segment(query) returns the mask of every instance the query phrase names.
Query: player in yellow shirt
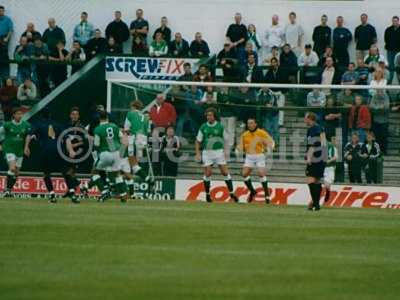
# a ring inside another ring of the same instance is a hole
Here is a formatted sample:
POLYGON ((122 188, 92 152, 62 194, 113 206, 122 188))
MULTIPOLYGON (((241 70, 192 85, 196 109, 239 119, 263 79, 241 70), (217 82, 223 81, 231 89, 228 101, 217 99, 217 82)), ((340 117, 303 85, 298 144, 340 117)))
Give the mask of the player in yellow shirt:
POLYGON ((247 129, 241 136, 240 144, 238 146, 238 150, 245 153, 245 162, 243 167, 242 174, 245 183, 250 192, 248 199, 249 203, 253 201, 256 193, 251 181, 251 175, 253 168, 257 167, 258 175, 264 191, 266 204, 269 204, 270 200, 267 177, 266 176, 266 171, 265 154, 268 149, 273 149, 275 145, 273 140, 265 130, 258 128, 257 122, 255 118, 249 118, 247 121, 247 129))

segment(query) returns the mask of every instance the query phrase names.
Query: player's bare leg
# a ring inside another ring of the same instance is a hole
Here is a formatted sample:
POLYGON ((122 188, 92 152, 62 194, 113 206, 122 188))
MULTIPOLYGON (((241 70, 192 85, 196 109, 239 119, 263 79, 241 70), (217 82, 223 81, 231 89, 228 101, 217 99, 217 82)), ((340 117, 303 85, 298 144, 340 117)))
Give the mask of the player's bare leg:
POLYGON ((244 179, 244 182, 249 191, 249 196, 247 200, 248 203, 250 203, 253 201, 256 194, 256 190, 254 188, 252 184, 251 178, 250 176, 252 172, 252 168, 251 168, 244 166, 242 170, 242 175, 244 179))
POLYGON ((230 174, 229 171, 227 164, 223 164, 225 165, 220 165, 218 166, 222 175, 224 176, 224 179, 227 187, 229 191, 231 200, 232 200, 237 203, 238 201, 238 199, 236 195, 234 194, 233 185, 232 179, 230 174))
POLYGON ((258 168, 258 175, 260 179, 260 182, 262 186, 264 191, 265 203, 268 204, 269 204, 271 200, 270 197, 268 185, 267 174, 266 168, 262 167, 263 168, 258 168))
POLYGON ((203 182, 206 195, 206 201, 210 203, 212 202, 212 199, 210 195, 211 178, 212 172, 212 166, 205 166, 204 169, 204 173, 203 182))

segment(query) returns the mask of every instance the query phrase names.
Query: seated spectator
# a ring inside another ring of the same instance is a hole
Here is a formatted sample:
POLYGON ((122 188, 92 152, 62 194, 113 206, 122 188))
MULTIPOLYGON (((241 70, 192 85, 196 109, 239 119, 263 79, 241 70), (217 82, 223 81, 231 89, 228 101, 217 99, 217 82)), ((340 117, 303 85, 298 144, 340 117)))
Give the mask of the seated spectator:
POLYGON ((273 110, 270 108, 278 108, 278 98, 271 89, 265 88, 261 88, 257 94, 257 104, 264 106, 271 109, 261 111, 262 118, 264 127, 268 132, 274 140, 276 145, 279 143, 280 134, 279 129, 279 110, 273 110))
MULTIPOLYGON (((330 57, 328 57, 325 62, 325 66, 320 76, 320 84, 325 85, 336 85, 340 84, 340 74, 338 70, 334 67, 333 59, 330 57)), ((323 91, 327 97, 331 95, 331 89, 324 89, 323 91)))
POLYGON ((229 43, 225 43, 224 46, 224 48, 219 52, 217 56, 218 64, 223 65, 225 64, 226 59, 236 60, 238 59, 238 55, 236 49, 236 48, 231 47, 229 43))
POLYGON ((257 52, 253 50, 252 44, 249 42, 247 42, 244 48, 239 49, 238 54, 239 60, 239 64, 242 66, 246 66, 248 57, 251 54, 253 54, 255 58, 256 62, 256 65, 258 65, 258 57, 257 52))
POLYGON ((148 49, 147 45, 143 39, 142 35, 141 35, 138 34, 133 36, 132 49, 132 54, 137 57, 144 57, 148 56, 148 49))
POLYGON ((371 114, 368 106, 363 103, 363 99, 361 95, 357 95, 355 98, 355 103, 351 108, 349 114, 348 126, 352 133, 357 133, 360 142, 364 144, 366 137, 366 132, 370 130, 371 126, 371 114))
POLYGON ((377 69, 378 68, 382 69, 384 73, 384 77, 385 79, 388 83, 389 85, 390 76, 390 72, 387 68, 386 62, 382 60, 379 60, 378 63, 377 69))
MULTIPOLYGON (((381 68, 377 68, 372 75, 372 79, 370 83, 370 86, 373 87, 383 87, 387 86, 387 81, 384 76, 384 72, 381 68)), ((372 97, 376 94, 378 90, 373 88, 372 87, 369 91, 369 92, 372 97)), ((383 91, 385 90, 380 90, 383 91)))
POLYGON ((301 82, 307 84, 312 84, 316 83, 318 79, 317 79, 319 72, 317 68, 316 68, 318 64, 319 60, 318 55, 313 51, 311 45, 307 44, 304 51, 298 58, 298 67, 302 67, 301 76, 301 82))
POLYGON ((384 61, 387 66, 387 62, 385 58, 382 54, 379 53, 379 50, 377 46, 371 46, 370 50, 369 48, 369 53, 364 59, 365 64, 369 67, 372 68, 376 68, 378 65, 378 63, 380 60, 384 61))
POLYGON ((170 126, 174 126, 176 124, 176 120, 177 116, 176 111, 174 107, 171 103, 165 102, 165 96, 162 94, 158 94, 156 98, 155 104, 151 107, 150 112, 150 118, 155 128, 159 127, 165 129, 170 126))
POLYGON ((279 62, 280 57, 279 48, 275 46, 274 45, 271 49, 271 52, 267 54, 263 63, 265 64, 263 65, 270 66, 271 64, 271 60, 274 58, 279 62))
POLYGON ((167 44, 168 45, 170 43, 171 39, 171 30, 168 26, 168 20, 165 16, 161 18, 161 25, 160 27, 156 29, 153 35, 153 40, 157 39, 156 38, 157 33, 161 33, 162 37, 162 38, 167 44))
MULTIPOLYGON (((187 62, 183 65, 184 70, 184 74, 180 77, 179 76, 179 81, 193 81, 193 78, 194 76, 192 72, 191 64, 187 62)), ((188 90, 187 86, 183 86, 183 89, 188 90)))
POLYGON ((35 27, 33 23, 28 23, 26 29, 22 34, 21 37, 26 37, 28 41, 28 43, 33 43, 35 39, 40 39, 42 38, 41 33, 35 30, 35 27))
POLYGON ((184 98, 182 102, 179 106, 179 112, 177 121, 176 132, 178 136, 183 136, 184 129, 189 129, 192 136, 196 134, 199 127, 199 123, 201 119, 204 112, 202 105, 201 100, 203 96, 203 92, 196 86, 191 86, 189 90, 186 91, 184 98))
POLYGON ((368 85, 369 73, 369 69, 365 64, 363 59, 357 59, 357 67, 355 70, 355 71, 357 74, 358 81, 357 79, 357 85, 368 85))
POLYGON ((18 87, 17 98, 19 101, 32 100, 36 100, 38 95, 37 94, 37 90, 36 86, 30 79, 26 79, 25 82, 18 87))
POLYGON ((220 67, 222 67, 223 73, 223 81, 228 82, 234 82, 238 81, 238 73, 240 73, 238 63, 238 56, 236 48, 232 47, 231 47, 229 43, 225 43, 224 45, 224 49, 220 51, 217 57, 217 61, 220 67))
POLYGON ((350 89, 344 89, 346 90, 341 90, 337 96, 338 101, 337 101, 339 106, 350 107, 354 104, 354 95, 352 90, 350 89))
POLYGON ((18 63, 17 74, 17 84, 22 84, 25 80, 27 78, 31 77, 31 64, 27 61, 30 59, 31 53, 30 54, 31 49, 28 44, 28 41, 26 37, 22 37, 21 36, 19 45, 16 46, 14 53, 14 58, 17 62, 18 63))
POLYGON ((141 38, 141 39, 146 46, 147 44, 147 37, 149 30, 149 25, 148 21, 144 19, 143 14, 144 16, 144 12, 143 9, 137 9, 136 12, 136 19, 130 23, 130 32, 133 37, 136 37, 138 34, 141 38))
POLYGON ((176 34, 175 32, 175 39, 170 43, 169 48, 169 55, 173 57, 184 58, 189 56, 189 46, 188 42, 184 39, 182 37, 181 33, 177 32, 176 34))
POLYGON ((247 35, 247 41, 251 43, 252 45, 252 50, 257 52, 258 55, 262 47, 262 43, 260 37, 257 32, 254 24, 250 24, 249 26, 248 24, 247 35))
POLYGON ((202 35, 199 31, 195 34, 195 38, 190 45, 190 50, 189 52, 191 57, 198 58, 204 57, 208 57, 210 53, 209 47, 207 42, 203 40, 202 35))
POLYGON ((342 85, 356 85, 358 81, 358 74, 355 70, 355 64, 352 62, 350 62, 348 66, 348 68, 346 72, 342 75, 341 82, 342 85))
POLYGON ((162 169, 161 176, 167 176, 176 177, 178 173, 178 160, 180 155, 180 151, 181 145, 179 137, 175 135, 175 131, 173 126, 166 127, 166 134, 161 138, 160 149, 160 158, 162 169))
POLYGON ((82 68, 86 60, 86 55, 79 42, 74 40, 72 48, 67 57, 67 61, 71 62, 72 66, 71 74, 73 74, 82 68))
POLYGON ((40 93, 41 97, 47 96, 50 92, 49 79, 50 71, 50 67, 48 64, 42 63, 48 60, 49 55, 49 51, 47 45, 42 42, 41 39, 36 39, 31 47, 30 53, 31 55, 31 59, 40 63, 36 64, 35 62, 32 66, 33 80, 38 86, 40 93))
POLYGON ((86 47, 87 60, 89 61, 97 55, 106 53, 107 49, 107 40, 103 37, 100 29, 96 29, 94 38, 91 39, 87 42, 86 47))
POLYGON ((323 67, 324 67, 326 63, 326 59, 329 57, 330 59, 331 57, 335 66, 337 62, 337 61, 333 53, 333 50, 331 46, 327 46, 325 49, 325 50, 319 61, 318 66, 323 67))
POLYGON ((73 36, 73 41, 77 41, 80 43, 81 47, 85 48, 89 40, 93 38, 95 34, 95 30, 93 25, 92 24, 88 22, 88 15, 86 12, 82 12, 81 15, 81 20, 79 24, 78 24, 74 27, 73 36))
POLYGON ((362 162, 361 153, 362 143, 360 143, 359 137, 357 133, 353 132, 351 136, 351 141, 347 143, 344 149, 344 157, 345 161, 348 165, 349 181, 352 183, 362 183, 362 175, 361 177, 362 169, 362 162))
POLYGON ((387 153, 387 147, 389 131, 389 122, 390 104, 390 100, 388 95, 385 91, 381 90, 377 90, 377 91, 372 97, 370 101, 369 107, 372 115, 372 130, 376 136, 376 140, 380 146, 381 149, 384 155, 387 153))
POLYGON ((336 129, 341 127, 341 123, 340 125, 341 114, 338 108, 337 107, 335 99, 332 97, 328 97, 326 101, 326 105, 323 118, 326 135, 327 140, 331 140, 332 137, 336 136, 336 129))
POLYGON ((115 11, 114 16, 115 17, 113 21, 107 25, 105 32, 106 39, 109 41, 111 37, 114 39, 115 44, 116 44, 122 48, 123 43, 125 43, 129 38, 130 34, 129 29, 127 25, 122 19, 122 15, 121 11, 115 11))
MULTIPOLYGON (((285 79, 283 74, 282 73, 279 65, 279 61, 275 58, 272 58, 270 67, 267 72, 264 79, 266 83, 272 83, 274 84, 285 83, 284 80, 285 79)), ((275 88, 271 89, 274 91, 278 91, 280 89, 275 88)))
POLYGON ((203 109, 205 112, 208 108, 212 108, 217 109, 216 105, 217 103, 217 93, 213 91, 212 87, 208 87, 206 92, 205 92, 203 97, 201 101, 202 103, 203 109))
POLYGON ((293 51, 291 49, 290 45, 286 44, 283 46, 283 50, 280 56, 279 63, 280 61, 280 65, 282 72, 282 76, 285 82, 293 83, 297 83, 297 70, 298 66, 297 57, 293 51))
POLYGON ((149 52, 149 56, 156 57, 163 57, 167 55, 168 53, 168 46, 166 41, 164 41, 163 36, 164 35, 160 32, 159 32, 155 34, 155 38, 151 44, 150 43, 149 52))
MULTIPOLYGON (((193 81, 200 82, 212 82, 213 80, 213 79, 207 66, 208 65, 203 64, 201 66, 200 64, 198 71, 194 74, 193 79, 193 81)), ((205 88, 201 87, 202 90, 205 90, 203 89, 205 88)))
POLYGON ((117 44, 114 38, 113 37, 109 37, 107 41, 106 54, 109 55, 116 55, 123 54, 123 50, 120 44, 117 44))
POLYGON ((0 89, 0 96, 1 108, 4 114, 4 118, 5 122, 10 120, 12 115, 12 111, 14 104, 17 99, 18 88, 16 85, 14 80, 10 78, 7 78, 4 83, 0 89))
POLYGON ((66 41, 65 34, 63 30, 64 29, 62 29, 56 25, 56 22, 54 18, 49 18, 48 23, 49 27, 44 31, 42 39, 44 43, 46 43, 49 49, 49 51, 52 51, 56 49, 56 46, 60 41, 64 43, 65 46, 66 41))
POLYGON ((263 80, 263 73, 261 68, 256 65, 256 60, 254 54, 250 54, 248 57, 248 62, 244 70, 243 76, 243 80, 248 83, 261 83, 263 80))
POLYGON ((361 152, 360 156, 364 161, 364 169, 366 180, 368 184, 374 183, 377 184, 378 182, 378 160, 381 155, 379 144, 375 140, 375 134, 372 132, 368 132, 366 141, 361 147, 361 152))
POLYGON ((57 87, 67 79, 68 74, 66 61, 69 53, 65 48, 64 42, 60 41, 57 44, 56 49, 51 52, 50 51, 49 59, 50 61, 54 61, 60 63, 60 64, 53 65, 51 69, 51 78, 53 82, 55 87, 57 87))

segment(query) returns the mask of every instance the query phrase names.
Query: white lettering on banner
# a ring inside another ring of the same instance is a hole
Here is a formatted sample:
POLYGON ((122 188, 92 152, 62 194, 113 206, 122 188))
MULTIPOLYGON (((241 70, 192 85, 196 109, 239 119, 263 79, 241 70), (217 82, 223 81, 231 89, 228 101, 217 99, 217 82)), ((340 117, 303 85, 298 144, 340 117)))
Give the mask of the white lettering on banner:
POLYGON ((106 63, 106 80, 130 80, 135 79, 158 80, 175 80, 184 74, 184 69, 183 67, 185 63, 190 63, 192 67, 193 72, 197 70, 199 59, 165 58, 147 58, 125 57, 107 57, 105 61, 106 63))
MULTIPOLYGON (((400 189, 396 187, 370 186, 346 186, 334 185, 331 189, 330 200, 324 205, 338 207, 368 207, 383 208, 400 209, 400 189)), ((270 193, 272 203, 276 205, 307 205, 310 198, 308 188, 306 184, 269 183, 270 193)), ((187 201, 205 201, 205 196, 203 182, 194 180, 176 180, 176 199, 187 201)), ((213 181, 210 193, 213 199, 217 202, 226 202, 230 201, 229 193, 223 181, 213 181)), ((249 193, 243 182, 234 182, 234 189, 235 193, 241 202, 245 202, 249 193)), ((264 193, 261 186, 255 185, 257 193, 254 203, 264 201, 264 193)), ((323 199, 325 191, 322 192, 321 199, 323 199)))

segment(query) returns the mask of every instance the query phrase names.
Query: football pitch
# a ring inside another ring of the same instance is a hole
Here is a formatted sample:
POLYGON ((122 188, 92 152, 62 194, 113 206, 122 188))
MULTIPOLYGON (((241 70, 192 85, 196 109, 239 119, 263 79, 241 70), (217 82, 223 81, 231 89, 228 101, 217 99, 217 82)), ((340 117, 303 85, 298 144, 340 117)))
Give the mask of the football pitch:
POLYGON ((124 204, 112 201, 102 204, 92 201, 74 205, 66 200, 51 206, 44 200, 0 199, 0 299, 168 299, 364 299, 400 299, 400 211, 379 209, 324 209, 319 212, 307 212, 304 207, 266 207, 257 204, 251 205, 188 203, 173 201, 134 201, 124 204))

